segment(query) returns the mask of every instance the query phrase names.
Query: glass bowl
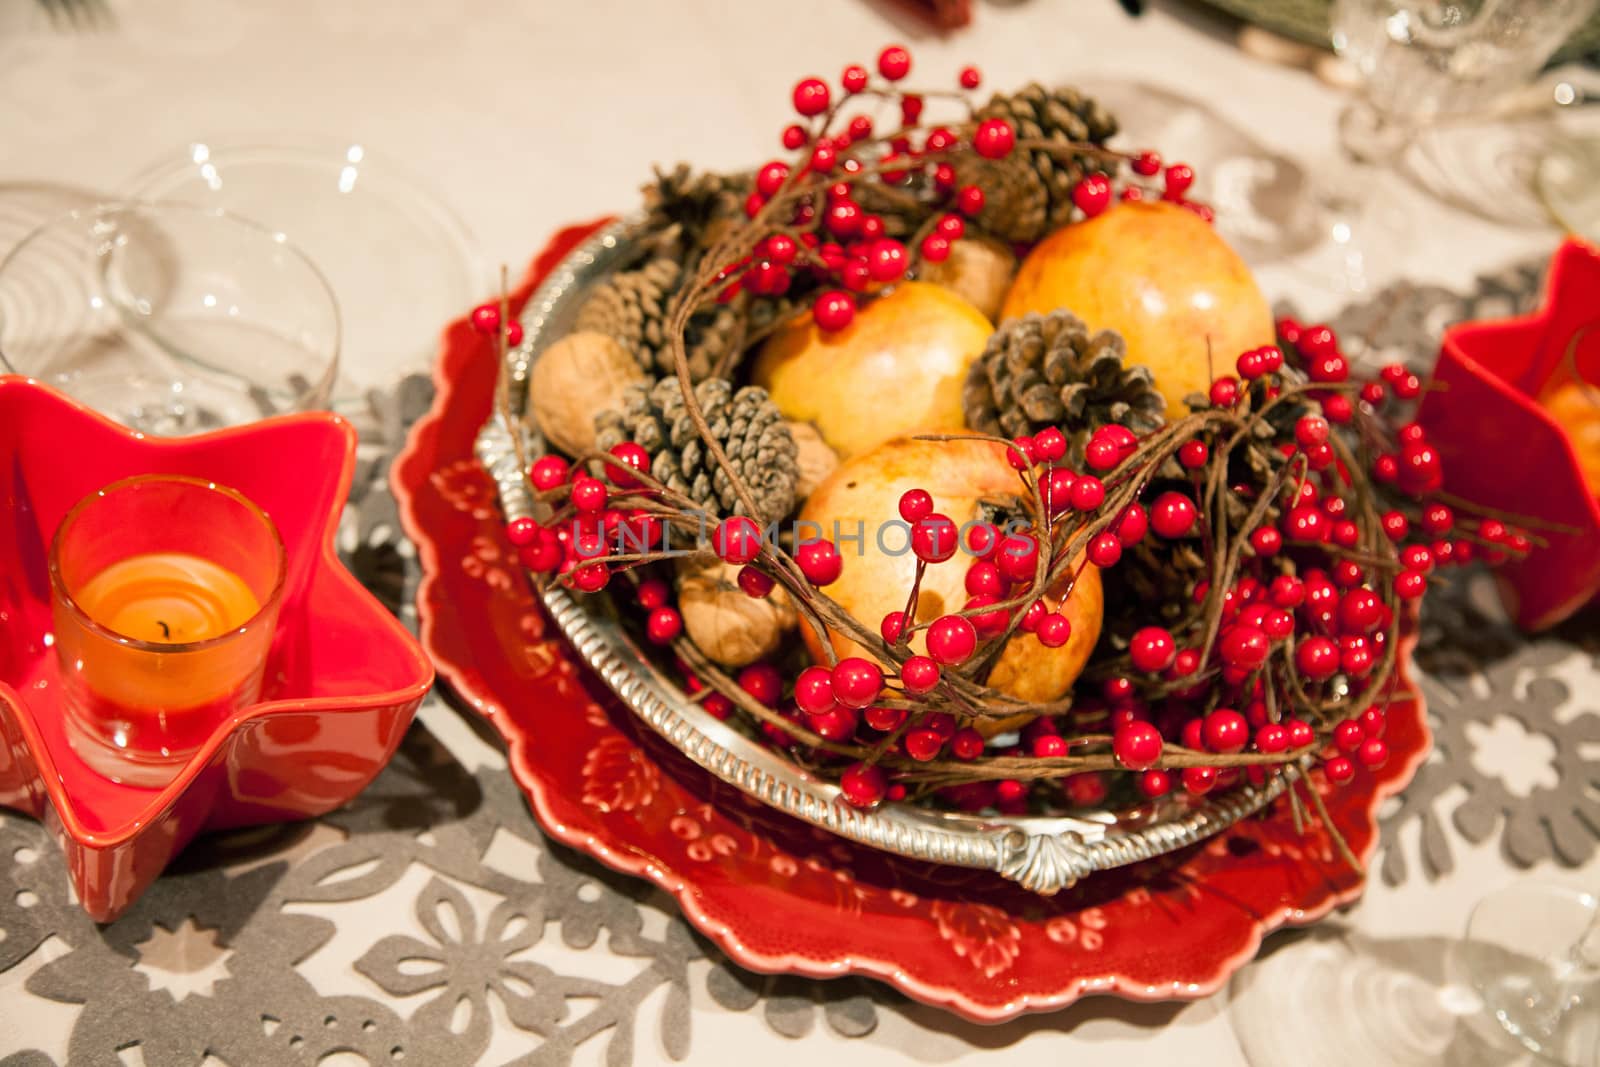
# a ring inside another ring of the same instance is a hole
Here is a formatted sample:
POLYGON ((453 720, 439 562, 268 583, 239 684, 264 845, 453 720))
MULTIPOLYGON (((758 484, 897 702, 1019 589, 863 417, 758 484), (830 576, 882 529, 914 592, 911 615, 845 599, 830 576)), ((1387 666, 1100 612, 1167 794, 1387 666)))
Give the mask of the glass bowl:
POLYGON ((127 202, 71 211, 30 234, 0 264, 0 368, 47 383, 136 430, 163 435, 177 435, 250 422, 272 414, 320 409, 328 406, 340 352, 340 313, 332 292, 319 270, 280 233, 213 209, 177 204, 127 202))
POLYGON ((389 387, 401 373, 426 371, 436 352, 439 330, 488 293, 487 279, 473 238, 453 212, 400 166, 370 152, 364 145, 338 141, 277 145, 232 145, 201 141, 170 152, 133 181, 128 194, 139 199, 194 203, 255 219, 283 233, 305 250, 326 274, 343 308, 343 357, 335 400, 360 396, 373 387, 389 387))

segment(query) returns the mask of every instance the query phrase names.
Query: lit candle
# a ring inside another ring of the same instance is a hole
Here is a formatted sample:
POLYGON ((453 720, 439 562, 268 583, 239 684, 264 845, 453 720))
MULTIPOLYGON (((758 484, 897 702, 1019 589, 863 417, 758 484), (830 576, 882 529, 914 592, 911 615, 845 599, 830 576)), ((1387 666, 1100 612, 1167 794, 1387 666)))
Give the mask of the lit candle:
POLYGON ((267 516, 236 491, 206 481, 172 476, 144 476, 117 483, 82 500, 59 526, 51 550, 54 632, 69 739, 78 755, 97 772, 133 785, 163 785, 229 716, 258 699, 284 581, 282 542, 267 516))
POLYGON ((1578 379, 1568 378, 1552 385, 1541 395, 1540 402, 1566 433, 1576 453, 1580 472, 1591 494, 1600 498, 1600 388, 1578 379))

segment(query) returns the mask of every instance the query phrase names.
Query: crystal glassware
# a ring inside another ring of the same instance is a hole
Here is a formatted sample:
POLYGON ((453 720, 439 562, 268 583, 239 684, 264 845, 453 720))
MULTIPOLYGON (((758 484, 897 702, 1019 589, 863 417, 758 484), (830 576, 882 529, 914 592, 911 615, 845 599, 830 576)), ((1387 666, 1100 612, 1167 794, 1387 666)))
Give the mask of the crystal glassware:
POLYGON ((72 211, 27 236, 0 264, 0 369, 41 380, 135 429, 169 436, 244 423, 272 414, 326 408, 340 353, 340 316, 335 297, 318 269, 280 233, 213 209, 174 204, 128 202, 72 211))
POLYGON ((1514 885, 1484 897, 1471 913, 1464 940, 1455 948, 1450 961, 1453 981, 1474 993, 1481 1004, 1480 1018, 1492 1019, 1503 1032, 1540 1059, 1570 1067, 1600 1066, 1600 900, 1593 894, 1535 883, 1514 885))

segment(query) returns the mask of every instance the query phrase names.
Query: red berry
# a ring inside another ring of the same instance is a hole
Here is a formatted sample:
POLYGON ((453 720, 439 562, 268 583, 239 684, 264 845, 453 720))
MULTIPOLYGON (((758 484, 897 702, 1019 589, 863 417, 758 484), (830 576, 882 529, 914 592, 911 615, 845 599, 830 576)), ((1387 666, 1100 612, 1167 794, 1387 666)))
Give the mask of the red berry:
POLYGON ((837 581, 842 572, 843 560, 836 545, 830 539, 816 539, 801 543, 796 549, 794 555, 795 562, 808 581, 817 586, 825 586, 837 581))
POLYGON ((924 237, 920 245, 921 257, 929 262, 937 263, 945 261, 951 253, 951 243, 949 239, 937 233, 933 233, 924 237))
POLYGON ((908 756, 915 760, 925 762, 936 758, 942 750, 946 740, 938 731, 924 727, 919 727, 906 732, 903 741, 908 756))
POLYGON ((904 78, 911 70, 911 57, 908 49, 898 45, 891 45, 884 48, 879 54, 877 60, 877 68, 882 76, 891 81, 897 81, 904 78))
POLYGON ((1403 600, 1413 600, 1419 598, 1425 593, 1427 586, 1427 576, 1419 570, 1403 570, 1394 577, 1393 588, 1397 597, 1403 600))
POLYGON ((632 441, 626 441, 618 444, 610 449, 610 454, 619 462, 606 464, 605 469, 608 476, 614 484, 620 488, 637 488, 641 483, 634 477, 632 472, 648 472, 650 468, 650 457, 643 447, 632 441))
POLYGON ((1364 735, 1369 738, 1381 737, 1385 731, 1386 725, 1386 716, 1384 711, 1375 705, 1364 710, 1359 717, 1364 735))
POLYGON ((1182 493, 1168 491, 1156 498, 1150 509, 1150 526, 1161 537, 1171 539, 1186 537, 1193 531, 1197 518, 1197 512, 1193 501, 1182 493))
POLYGON ((767 597, 775 586, 774 578, 751 566, 747 565, 742 567, 737 576, 737 581, 742 591, 751 598, 760 599, 767 597))
POLYGON ((1261 526, 1254 530, 1250 536, 1251 544, 1257 555, 1263 558, 1273 556, 1281 549, 1283 540, 1282 535, 1275 526, 1261 526))
POLYGON ((1237 624, 1227 628, 1223 633, 1219 645, 1219 651, 1225 663, 1243 670, 1254 670, 1265 662, 1271 651, 1271 641, 1259 627, 1237 624))
POLYGON ((1150 768, 1160 759, 1164 746, 1161 734, 1153 725, 1143 722, 1134 722, 1118 729, 1113 738, 1113 751, 1118 761, 1129 770, 1141 771, 1150 768))
POLYGON ((1403 445, 1399 458, 1397 476, 1400 487, 1408 493, 1419 495, 1437 492, 1442 486, 1443 477, 1440 459, 1436 450, 1425 442, 1408 442, 1403 445))
MULTIPOLYGON (((924 100, 922 96, 914 94, 906 94, 900 101, 903 126, 914 126, 920 119, 924 106, 924 100)), ((898 145, 904 142, 903 138, 897 140, 897 151, 905 151, 898 145)))
POLYGON ((976 216, 982 211, 985 204, 985 197, 982 189, 974 185, 969 185, 962 188, 957 195, 957 206, 962 213, 970 217, 976 216))
POLYGON ((1348 754, 1355 752, 1364 743, 1366 736, 1363 728, 1360 723, 1354 720, 1345 720, 1337 725, 1334 731, 1334 741, 1339 751, 1348 754))
POLYGON ((976 729, 969 727, 963 727, 952 734, 949 741, 951 753, 955 758, 963 760, 972 760, 981 756, 985 745, 984 738, 976 729))
POLYGON ((806 130, 798 124, 791 124, 785 128, 782 134, 782 143, 785 148, 791 150, 797 150, 807 142, 808 138, 806 130))
POLYGON ((1035 600, 1024 612, 1023 618, 1018 628, 1025 632, 1035 632, 1041 623, 1048 615, 1048 608, 1042 600, 1035 600))
POLYGON ((572 584, 581 591, 588 593, 596 593, 603 589, 609 581, 610 573, 604 562, 593 561, 576 566, 571 573, 572 584))
POLYGON ((1167 794, 1171 788, 1171 781, 1168 772, 1160 769, 1152 769, 1144 772, 1138 780, 1138 787, 1141 793, 1148 798, 1155 799, 1167 794))
POLYGON ((902 494, 898 503, 899 514, 906 522, 915 524, 932 514, 934 505, 931 495, 925 489, 913 488, 902 494))
POLYGON ((1357 677, 1364 677, 1373 669, 1375 658, 1372 645, 1364 635, 1344 635, 1340 642, 1341 647, 1340 666, 1345 673, 1357 677))
POLYGON ((1196 718, 1185 722, 1180 732, 1180 740, 1183 746, 1191 751, 1200 752, 1204 750, 1203 731, 1203 720, 1196 718))
POLYGON ((664 581, 654 578, 641 581, 635 593, 640 606, 649 609, 654 609, 668 604, 670 600, 670 589, 664 581))
POLYGON ((986 637, 993 636, 1003 631, 1010 621, 1010 614, 1005 609, 981 610, 996 604, 999 599, 996 595, 981 594, 969 598, 962 608, 963 612, 975 612, 966 616, 980 635, 986 637))
POLYGON ((929 692, 937 686, 941 673, 938 663, 926 656, 911 656, 902 664, 900 677, 902 685, 907 692, 913 695, 921 695, 929 692))
POLYGON ((1325 416, 1332 422, 1343 425, 1349 423, 1355 413, 1349 398, 1341 394, 1333 394, 1323 398, 1322 405, 1325 416))
POLYGON ((1167 167, 1165 173, 1165 184, 1164 199, 1179 199, 1192 186, 1194 179, 1194 173, 1191 167, 1181 162, 1167 167))
POLYGON ((1126 507, 1113 525, 1113 530, 1123 546, 1134 546, 1144 538, 1149 526, 1148 516, 1142 505, 1135 502, 1126 507))
POLYGON ((499 304, 490 302, 478 306, 471 312, 471 324, 478 333, 485 335, 492 335, 499 331, 501 320, 499 304))
POLYGON ((1204 467, 1209 457, 1209 448, 1204 442, 1197 440, 1191 440, 1184 443, 1178 451, 1178 457, 1181 465, 1186 469, 1193 470, 1204 467))
POLYGON ((1069 494, 1072 506, 1081 512, 1092 512, 1104 502, 1105 494, 1104 484, 1100 479, 1092 475, 1084 474, 1075 478, 1069 494))
POLYGON ((509 521, 506 525, 507 539, 515 546, 520 547, 532 544, 537 541, 542 528, 539 523, 530 517, 521 517, 509 521))
POLYGON ((769 198, 779 191, 791 171, 787 163, 775 160, 767 163, 758 170, 755 185, 756 189, 765 197, 769 198))
POLYGON ((598 479, 585 474, 581 474, 574 479, 571 491, 571 502, 582 512, 595 513, 604 510, 609 494, 606 485, 598 479))
POLYGON ((725 563, 744 565, 757 557, 761 548, 762 538, 760 529, 754 521, 746 516, 735 515, 721 521, 714 536, 714 550, 725 563))
POLYGON ((1373 463, 1373 475, 1376 480, 1382 483, 1392 483, 1397 480, 1399 468, 1399 460, 1397 456, 1390 454, 1385 454, 1377 457, 1373 463))
POLYGON ((1031 754, 1037 758, 1059 758, 1067 755, 1069 751, 1069 744, 1061 737, 1054 734, 1041 734, 1033 739, 1030 743, 1031 754))
POLYGON ((1160 171, 1162 162, 1160 154, 1151 150, 1146 150, 1139 153, 1131 163, 1131 168, 1136 174, 1147 177, 1153 176, 1160 171))
POLYGON ((1044 646, 1050 648, 1062 647, 1070 640, 1072 629, 1071 621, 1061 612, 1050 612, 1041 617, 1035 627, 1035 635, 1044 646))
POLYGON ((977 560, 970 565, 964 579, 964 586, 968 594, 975 596, 980 595, 999 596, 1006 590, 1006 583, 997 564, 989 561, 977 560))
POLYGON ((892 611, 885 615, 880 624, 880 633, 886 643, 893 645, 898 642, 904 630, 906 619, 905 611, 892 611))
POLYGON ((782 679, 777 669, 769 663, 758 662, 745 667, 739 674, 737 680, 740 687, 754 699, 763 704, 770 707, 776 706, 781 697, 782 679))
POLYGON ((1287 517, 1287 534, 1291 540, 1306 543, 1315 543, 1324 540, 1330 533, 1328 518, 1321 509, 1310 503, 1302 503, 1292 507, 1287 517))
POLYGON ((980 122, 973 136, 972 142, 975 151, 984 158, 993 160, 1004 158, 1013 150, 1015 143, 1015 131, 1009 122, 1003 119, 991 118, 980 122))
POLYGON ((853 94, 861 92, 867 85, 869 76, 867 70, 859 64, 850 64, 844 68, 841 77, 841 84, 847 93, 853 94))
POLYGON ((908 716, 909 712, 902 708, 888 708, 880 706, 870 706, 863 711, 863 717, 868 726, 878 731, 888 733, 898 728, 908 716))
POLYGON ((1344 588, 1350 588, 1360 584, 1364 576, 1363 569, 1352 560, 1340 560, 1334 566, 1334 580, 1337 585, 1344 588))
POLYGON ((1289 730, 1281 724, 1269 722, 1259 728, 1255 736, 1255 745, 1258 751, 1268 754, 1273 754, 1286 751, 1290 744, 1289 730))
MULTIPOLYGON (((814 172, 824 174, 832 171, 837 161, 837 151, 831 144, 819 143, 815 148, 811 157, 810 166, 814 172)), ((747 204, 747 214, 750 214, 749 209, 747 204)))
POLYGON ((828 109, 831 95, 826 84, 815 77, 803 79, 797 83, 792 94, 792 102, 796 111, 803 116, 814 116, 828 109))
POLYGON ((1231 754, 1242 750, 1248 742, 1250 734, 1247 720, 1236 711, 1226 708, 1218 708, 1207 715, 1203 721, 1202 736, 1206 749, 1216 754, 1231 754))
POLYGON ((1332 640, 1321 636, 1312 636, 1301 639, 1295 650, 1296 665, 1300 674, 1314 681, 1321 681, 1331 677, 1337 672, 1339 665, 1339 650, 1332 640))
POLYGON ((1382 615, 1383 603, 1375 592, 1365 586, 1350 589, 1341 599, 1339 609, 1339 619, 1342 629, 1348 633, 1368 633, 1377 626, 1382 615))
POLYGON ((1065 457, 1067 446, 1066 437, 1057 427, 1047 427, 1033 436, 1036 460, 1045 463, 1053 463, 1065 457))
POLYGON ((965 223, 958 215, 946 214, 940 218, 936 226, 936 232, 952 241, 958 240, 964 236, 965 230, 965 223))
POLYGON ((1239 393, 1239 381, 1231 376, 1225 376, 1215 380, 1212 384, 1209 391, 1209 398, 1212 406, 1218 408, 1230 408, 1236 403, 1239 393))
POLYGON ((1130 640, 1129 648, 1130 660, 1136 669, 1149 673, 1158 673, 1164 671, 1174 663, 1177 653, 1176 643, 1171 633, 1165 628, 1150 626, 1136 631, 1130 640))
POLYGON ((1182 649, 1177 652, 1173 663, 1165 673, 1165 677, 1173 679, 1191 676, 1198 671, 1201 661, 1199 652, 1194 649, 1182 649))
POLYGON ((887 777, 881 767, 858 762, 846 770, 840 780, 841 793, 852 806, 865 809, 873 808, 884 799, 888 789, 887 777))
POLYGON ((911 533, 911 547, 918 560, 931 564, 944 562, 954 556, 959 546, 959 529, 949 517, 935 511, 914 524, 911 533))
POLYGON ((1087 550, 1088 558, 1094 565, 1103 569, 1115 566, 1120 560, 1122 553, 1122 543, 1115 534, 1108 531, 1096 535, 1091 541, 1087 550))
POLYGON ((955 665, 966 661, 975 650, 977 641, 976 629, 968 619, 954 615, 948 615, 938 618, 931 624, 927 633, 927 646, 929 654, 936 662, 945 665, 955 665))
POLYGON ((1308 448, 1325 442, 1329 439, 1330 428, 1326 419, 1318 415, 1310 414, 1299 418, 1295 425, 1295 436, 1300 445, 1308 448))
POLYGON ((883 680, 881 669, 874 663, 861 657, 845 657, 834 666, 831 675, 832 688, 835 699, 847 707, 855 709, 865 708, 878 696, 882 688, 883 680))
POLYGON ((669 644, 678 637, 682 630, 682 618, 677 610, 669 606, 662 606, 654 609, 648 617, 646 628, 648 640, 659 645, 669 644))
POLYGON ((1387 761, 1389 753, 1385 742, 1376 738, 1370 738, 1363 743, 1357 751, 1357 757, 1362 765, 1375 769, 1384 765, 1387 761))
POLYGON ((1192 795, 1201 795, 1207 793, 1216 785, 1217 777, 1217 770, 1213 767, 1187 767, 1182 770, 1182 781, 1184 789, 1192 795))
POLYGON ((1291 575, 1281 575, 1274 579, 1269 588, 1268 595, 1275 605, 1283 609, 1292 609, 1298 607, 1305 599, 1305 584, 1291 575))
POLYGON ((1324 772, 1328 780, 1335 784, 1343 784, 1348 782, 1354 777, 1355 769, 1354 765, 1348 758, 1340 756, 1328 760, 1323 766, 1324 772))
POLYGON ((1103 174, 1095 173, 1083 178, 1073 187, 1072 198, 1074 203, 1086 216, 1091 218, 1103 213, 1110 203, 1111 197, 1111 187, 1109 179, 1103 174))
POLYGON ((961 87, 968 90, 977 89, 981 83, 981 74, 978 68, 974 66, 965 66, 959 73, 958 79, 961 87))
POLYGON ((1290 748, 1298 750, 1312 744, 1316 741, 1314 729, 1305 721, 1297 718, 1288 720, 1287 724, 1290 748))
POLYGON ((874 242, 868 254, 868 268, 871 278, 876 281, 884 282, 896 280, 905 274, 908 264, 908 257, 904 246, 898 241, 885 238, 874 242))
POLYGON ((796 680, 794 695, 795 702, 800 709, 810 715, 821 715, 831 710, 838 702, 833 691, 831 671, 827 667, 819 666, 810 666, 801 671, 796 680))
POLYGON ((555 455, 546 455, 533 463, 530 468, 530 480, 536 490, 547 491, 565 483, 569 472, 568 464, 562 457, 555 455))
POLYGON ((1454 515, 1451 509, 1443 504, 1430 504, 1423 511, 1421 524, 1424 531, 1430 535, 1436 537, 1448 532, 1454 524, 1454 515))
POLYGON ((818 295, 813 308, 813 314, 818 326, 824 331, 831 332, 843 329, 851 324, 856 314, 856 303, 854 297, 846 292, 838 290, 829 290, 818 295))
POLYGON ((1030 582, 1034 577, 1039 556, 1039 543, 1030 533, 1016 532, 1005 535, 993 560, 1000 573, 1013 582, 1030 582))

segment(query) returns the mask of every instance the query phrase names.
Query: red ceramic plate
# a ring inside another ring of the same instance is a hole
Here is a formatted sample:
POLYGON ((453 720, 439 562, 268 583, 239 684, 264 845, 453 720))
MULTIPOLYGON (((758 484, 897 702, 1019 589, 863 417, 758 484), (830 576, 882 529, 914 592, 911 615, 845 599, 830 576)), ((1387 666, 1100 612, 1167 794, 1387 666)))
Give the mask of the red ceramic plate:
MULTIPOLYGON (((1092 878, 1055 898, 1040 898, 984 872, 927 866, 856 846, 775 813, 699 769, 651 734, 585 669, 548 622, 502 533, 492 484, 472 458, 473 440, 490 409, 495 356, 462 320, 450 326, 435 377, 438 396, 396 463, 392 479, 406 527, 418 546, 425 573, 418 596, 423 642, 450 683, 507 740, 511 769, 548 833, 618 869, 649 879, 675 895, 690 921, 745 967, 828 978, 851 973, 878 977, 914 998, 986 1023, 1065 1006, 1086 993, 1108 993, 1145 1001, 1210 994, 1255 953, 1264 934, 1282 925, 1310 923, 1359 895, 1363 878, 1343 864, 1320 824, 1297 833, 1285 803, 1187 851, 1092 878)), ((1363 783, 1325 795, 1333 819, 1364 863, 1376 847, 1376 807, 1408 782, 1431 744, 1420 702, 1408 694, 1388 709, 1390 762, 1363 783)), ((594 227, 563 230, 534 263, 515 300, 519 307, 534 285, 594 227)))

